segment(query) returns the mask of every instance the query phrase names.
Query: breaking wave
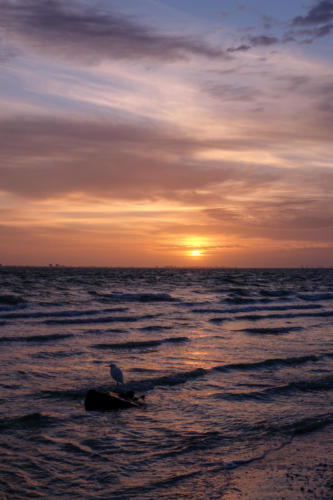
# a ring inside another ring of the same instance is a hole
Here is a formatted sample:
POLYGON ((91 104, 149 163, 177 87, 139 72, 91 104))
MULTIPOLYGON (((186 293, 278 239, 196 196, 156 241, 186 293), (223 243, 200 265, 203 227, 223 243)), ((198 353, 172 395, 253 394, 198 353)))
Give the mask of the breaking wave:
POLYGON ((304 434, 312 432, 323 428, 333 423, 333 414, 324 414, 322 415, 314 416, 296 421, 289 424, 283 425, 278 428, 281 431, 287 432, 291 432, 295 435, 304 434))

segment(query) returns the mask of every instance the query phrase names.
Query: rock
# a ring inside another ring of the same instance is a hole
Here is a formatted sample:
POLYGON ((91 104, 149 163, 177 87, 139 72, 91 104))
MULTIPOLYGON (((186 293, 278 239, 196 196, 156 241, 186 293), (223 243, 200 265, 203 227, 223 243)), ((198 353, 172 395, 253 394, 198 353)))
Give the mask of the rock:
POLYGON ((143 404, 140 398, 136 398, 134 391, 130 391, 123 393, 118 394, 113 392, 102 392, 92 389, 87 392, 84 404, 87 411, 95 410, 102 411, 109 411, 119 409, 134 407, 139 407, 143 404))

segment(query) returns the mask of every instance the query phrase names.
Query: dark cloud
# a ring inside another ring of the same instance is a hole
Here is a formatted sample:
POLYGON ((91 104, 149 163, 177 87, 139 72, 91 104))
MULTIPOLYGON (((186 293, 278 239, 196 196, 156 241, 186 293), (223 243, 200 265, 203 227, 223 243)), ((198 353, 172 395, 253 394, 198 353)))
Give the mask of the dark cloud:
POLYGON ((211 46, 204 42, 187 37, 159 33, 152 29, 141 25, 132 18, 120 15, 108 10, 104 10, 96 4, 90 7, 77 1, 69 2, 62 0, 18 0, 14 2, 7 0, 0 0, 0 27, 6 36, 25 44, 36 50, 43 51, 65 58, 92 63, 107 59, 135 59, 142 58, 163 61, 173 61, 193 55, 215 58, 226 57, 220 49, 211 46))
POLYGON ((45 198, 62 195, 73 192, 85 193, 92 196, 131 199, 186 198, 191 201, 197 199, 196 192, 203 188, 225 181, 234 175, 230 166, 224 165, 219 169, 203 167, 190 160, 188 154, 201 146, 192 141, 179 135, 175 130, 171 133, 154 126, 140 126, 90 122, 82 123, 65 120, 30 119, 26 118, 1 122, 0 151, 0 190, 32 198, 45 198), (170 160, 170 154, 175 156, 175 161, 170 160))
POLYGON ((162 128, 155 124, 133 125, 110 122, 85 122, 36 118, 18 117, 11 120, 2 120, 0 140, 0 190, 29 198, 44 199, 63 196, 72 193, 80 193, 89 197, 130 200, 151 200, 164 199, 181 201, 191 204, 203 203, 210 206, 231 193, 238 196, 266 189, 284 189, 291 185, 308 186, 321 192, 333 190, 333 177, 330 171, 317 168, 315 172, 305 173, 304 169, 281 168, 255 164, 255 160, 250 160, 246 163, 229 160, 199 161, 200 153, 213 149, 222 151, 266 151, 278 144, 298 144, 301 139, 304 148, 308 139, 311 147, 317 141, 330 140, 330 129, 325 124, 326 136, 318 129, 318 138, 314 137, 312 129, 269 128, 266 122, 260 125, 254 121, 236 137, 211 140, 200 140, 183 135, 180 130, 162 128))
POLYGON ((240 86, 229 84, 220 84, 213 82, 208 82, 205 87, 204 90, 214 97, 222 101, 240 101, 250 103, 252 104, 262 93, 257 89, 246 85, 240 86))
POLYGON ((279 42, 279 39, 276 37, 264 35, 259 35, 255 36, 251 36, 249 37, 249 41, 252 45, 253 46, 270 46, 275 44, 279 42))
POLYGON ((293 19, 291 23, 292 30, 286 33, 285 40, 290 39, 295 39, 295 37, 302 43, 312 43, 317 39, 329 35, 333 30, 333 0, 324 0, 319 2, 311 8, 305 16, 298 16, 293 19), (302 37, 302 39, 298 38, 302 37))
MULTIPOLYGON (((247 163, 228 160, 199 161, 200 153, 216 149, 228 151, 248 151, 252 149, 267 148, 278 140, 276 130, 270 135, 268 131, 249 129, 249 133, 230 139, 222 137, 218 140, 200 140, 183 135, 179 130, 162 128, 155 124, 133 125, 108 122, 85 122, 17 117, 11 120, 3 120, 0 124, 0 190, 29 198, 51 198, 73 193, 83 193, 87 196, 117 199, 158 199, 179 200, 190 204, 203 203, 209 204, 232 191, 239 194, 248 193, 261 187, 272 185, 287 174, 284 168, 258 166, 252 160, 247 163)), ((285 130, 286 137, 291 135, 285 130)))
POLYGON ((285 33, 283 40, 284 43, 291 42, 297 42, 301 44, 309 44, 313 43, 316 39, 321 38, 330 34, 333 30, 333 24, 328 24, 321 26, 313 27, 298 29, 297 30, 293 29, 285 33))
POLYGON ((229 47, 227 50, 227 52, 242 52, 247 51, 251 49, 251 47, 250 45, 242 44, 235 47, 229 47))
POLYGON ((274 45, 280 42, 279 38, 273 36, 263 35, 252 35, 254 36, 249 36, 244 39, 245 43, 241 43, 241 44, 234 47, 229 47, 227 50, 228 53, 243 52, 247 51, 255 47, 262 47, 274 45))
POLYGON ((298 32, 302 35, 310 36, 314 39, 326 36, 330 34, 332 32, 333 28, 333 24, 328 24, 314 28, 306 30, 301 30, 298 32))
MULTIPOLYGON (((234 52, 248 50, 254 47, 269 46, 281 43, 288 43, 311 44, 317 39, 328 35, 333 32, 333 0, 325 0, 318 3, 313 7, 309 11, 305 16, 297 16, 288 23, 289 29, 285 30, 281 38, 274 36, 270 36, 263 34, 248 36, 245 43, 235 47, 230 47, 226 52, 234 52)), ((263 19, 265 29, 271 29, 275 27, 282 28, 281 22, 273 18, 264 16, 263 19)))
POLYGON ((309 11, 306 16, 298 16, 293 19, 292 24, 296 26, 308 26, 314 25, 325 24, 332 20, 333 20, 333 0, 323 0, 318 3, 313 7, 309 11))
POLYGON ((282 196, 265 201, 261 200, 248 202, 240 202, 237 208, 232 209, 224 207, 203 210, 210 219, 215 220, 223 224, 223 232, 237 233, 247 237, 270 238, 285 240, 291 239, 317 242, 320 241, 333 242, 333 211, 331 198, 313 199, 304 199, 301 193, 293 199, 282 196))

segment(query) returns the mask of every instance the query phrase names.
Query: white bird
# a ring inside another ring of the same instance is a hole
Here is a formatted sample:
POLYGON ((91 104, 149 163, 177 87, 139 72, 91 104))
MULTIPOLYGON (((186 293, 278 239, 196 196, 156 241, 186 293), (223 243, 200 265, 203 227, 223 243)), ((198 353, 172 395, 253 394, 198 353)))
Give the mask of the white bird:
POLYGON ((110 371, 111 377, 117 382, 117 386, 120 382, 121 385, 123 382, 123 374, 120 368, 115 364, 111 363, 110 366, 110 371))

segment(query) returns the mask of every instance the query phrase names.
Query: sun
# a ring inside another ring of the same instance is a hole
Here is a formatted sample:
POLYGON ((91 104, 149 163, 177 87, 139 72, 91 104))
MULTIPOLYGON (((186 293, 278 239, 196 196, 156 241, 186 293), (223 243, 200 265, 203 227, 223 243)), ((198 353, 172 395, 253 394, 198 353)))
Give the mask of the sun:
POLYGON ((195 257, 200 257, 202 254, 200 250, 192 250, 191 253, 192 256, 195 257))

